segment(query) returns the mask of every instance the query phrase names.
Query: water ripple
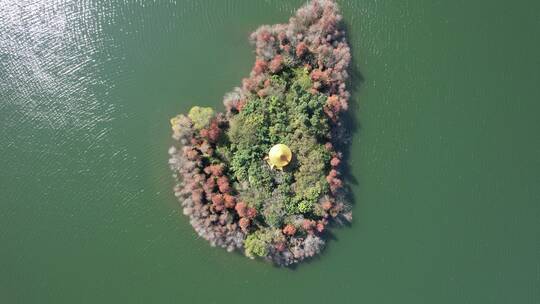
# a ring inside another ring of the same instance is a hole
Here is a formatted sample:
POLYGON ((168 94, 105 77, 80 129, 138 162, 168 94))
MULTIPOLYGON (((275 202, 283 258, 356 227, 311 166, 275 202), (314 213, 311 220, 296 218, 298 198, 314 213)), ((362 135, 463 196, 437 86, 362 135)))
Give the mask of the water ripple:
MULTIPOLYGON (((0 106, 22 114, 23 120, 30 122, 34 125, 55 129, 62 129, 68 127, 92 127, 98 122, 111 119, 108 108, 112 105, 104 104, 95 94, 95 90, 106 91, 110 85, 100 74, 103 64, 97 58, 103 51, 105 37, 100 33, 101 29, 94 17, 98 10, 91 1, 82 1, 77 5, 45 0, 34 0, 10 1, 0 1, 0 74, 5 76, 0 81, 2 102, 0 106)), ((5 121, 5 123, 20 123, 20 121, 5 121)))

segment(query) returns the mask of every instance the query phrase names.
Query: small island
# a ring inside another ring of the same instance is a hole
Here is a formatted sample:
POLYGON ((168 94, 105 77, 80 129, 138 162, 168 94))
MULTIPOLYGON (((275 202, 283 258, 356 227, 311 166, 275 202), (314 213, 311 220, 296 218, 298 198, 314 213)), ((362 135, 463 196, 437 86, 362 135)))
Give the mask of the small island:
POLYGON ((170 148, 170 166, 178 183, 174 191, 197 234, 209 241, 211 245, 223 247, 230 251, 241 250, 249 258, 259 257, 283 266, 291 265, 319 254, 324 247, 329 228, 351 221, 352 215, 341 173, 343 165, 343 153, 338 149, 344 145, 346 131, 341 116, 348 108, 349 93, 346 88, 347 72, 351 57, 337 4, 329 0, 313 0, 298 10, 288 23, 260 27, 249 38, 255 46, 256 60, 250 75, 242 81, 242 85, 224 96, 224 113, 216 113, 213 109, 195 106, 185 115, 179 115, 170 120, 176 144, 170 148))

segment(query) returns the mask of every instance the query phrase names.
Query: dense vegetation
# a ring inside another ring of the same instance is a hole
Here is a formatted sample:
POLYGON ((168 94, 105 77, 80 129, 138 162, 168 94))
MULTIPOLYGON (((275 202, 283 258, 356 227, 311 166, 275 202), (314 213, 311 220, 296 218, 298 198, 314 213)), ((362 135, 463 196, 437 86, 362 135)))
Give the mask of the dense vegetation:
POLYGON ((350 54, 343 31, 339 27, 340 17, 336 3, 328 0, 314 0, 302 7, 288 24, 261 27, 250 37, 256 48, 256 61, 249 78, 243 79, 243 86, 226 95, 224 101, 226 113, 216 113, 210 108, 193 107, 187 116, 180 115, 172 119, 173 137, 179 141, 180 146, 171 148, 171 167, 179 181, 175 191, 198 234, 211 242, 229 250, 242 249, 248 257, 263 257, 281 265, 289 265, 319 253, 324 245, 324 235, 329 224, 351 219, 351 214, 345 203, 343 183, 339 172, 342 156, 335 148, 341 133, 340 113, 346 110, 349 95, 345 87, 350 54), (271 169, 264 159, 271 147, 278 143, 288 145, 293 153, 293 160, 282 170, 271 169))

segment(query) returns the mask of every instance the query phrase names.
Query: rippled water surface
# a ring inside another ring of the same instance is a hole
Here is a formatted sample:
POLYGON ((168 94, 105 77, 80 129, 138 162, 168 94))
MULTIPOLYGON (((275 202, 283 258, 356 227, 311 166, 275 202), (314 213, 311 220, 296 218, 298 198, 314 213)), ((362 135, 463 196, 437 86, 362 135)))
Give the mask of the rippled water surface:
POLYGON ((339 230, 322 257, 293 269, 281 269, 209 247, 205 241, 197 238, 172 195, 173 180, 167 167, 167 149, 171 143, 168 118, 196 104, 221 107, 221 97, 248 74, 254 57, 246 36, 260 24, 284 22, 303 1, 265 0, 165 0, 161 1, 33 0, 0 0, 0 303, 540 303, 540 188, 539 57, 540 5, 537 1, 400 1, 340 0, 355 60, 353 70, 363 76, 364 82, 354 82, 354 108, 360 127, 355 133, 351 159, 356 219, 352 226, 339 230))

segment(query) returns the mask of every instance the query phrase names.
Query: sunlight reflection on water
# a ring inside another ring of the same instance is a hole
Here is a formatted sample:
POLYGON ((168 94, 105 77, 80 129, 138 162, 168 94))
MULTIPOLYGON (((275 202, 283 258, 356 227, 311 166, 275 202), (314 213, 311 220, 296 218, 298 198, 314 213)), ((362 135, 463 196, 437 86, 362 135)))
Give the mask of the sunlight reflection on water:
POLYGON ((39 128, 61 129, 68 127, 93 128, 97 122, 111 120, 115 105, 105 103, 99 98, 99 94, 106 94, 113 84, 101 74, 104 63, 102 54, 104 49, 104 45, 111 42, 102 33, 102 28, 98 22, 96 4, 90 1, 4 0, 0 2, 0 73, 4 78, 0 80, 2 103, 0 107, 19 113, 19 119, 10 123, 20 123, 21 116, 39 128))
MULTIPOLYGON (((119 130, 115 125, 127 116, 118 96, 114 96, 115 84, 125 76, 124 64, 115 41, 108 30, 115 24, 117 8, 110 4, 103 4, 93 0, 0 0, 0 142, 0 155, 7 155, 3 168, 10 173, 10 178, 18 178, 31 172, 35 182, 54 190, 58 185, 67 185, 86 176, 94 180, 105 180, 105 185, 92 192, 88 197, 102 197, 108 188, 111 193, 133 193, 117 181, 132 178, 131 166, 134 161, 133 153, 128 150, 125 143, 118 141, 119 130), (112 164, 123 164, 115 169, 112 164)), ((42 198, 46 200, 47 191, 42 192, 42 198)), ((78 193, 76 197, 83 197, 84 193, 78 193)))

